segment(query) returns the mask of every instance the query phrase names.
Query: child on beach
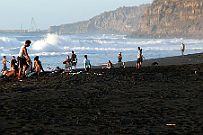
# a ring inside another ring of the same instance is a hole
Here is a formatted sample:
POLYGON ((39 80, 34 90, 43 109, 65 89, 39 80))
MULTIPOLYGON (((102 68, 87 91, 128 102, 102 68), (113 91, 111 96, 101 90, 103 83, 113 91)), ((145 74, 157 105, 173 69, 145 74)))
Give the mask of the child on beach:
POLYGON ((85 71, 89 71, 91 69, 91 65, 90 61, 87 57, 87 55, 84 55, 84 67, 85 71))
POLYGON ((66 72, 70 72, 72 69, 71 60, 69 55, 67 55, 67 57, 65 61, 62 63, 65 64, 65 70, 66 72))
POLYGON ((3 66, 2 71, 6 71, 8 69, 7 66, 7 62, 10 62, 8 61, 7 61, 6 56, 3 56, 2 61, 3 66))

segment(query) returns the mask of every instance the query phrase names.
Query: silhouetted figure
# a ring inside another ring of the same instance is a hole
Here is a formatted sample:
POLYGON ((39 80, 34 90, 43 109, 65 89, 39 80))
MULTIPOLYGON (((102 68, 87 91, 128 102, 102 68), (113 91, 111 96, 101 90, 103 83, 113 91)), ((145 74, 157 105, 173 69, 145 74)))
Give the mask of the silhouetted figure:
POLYGON ((185 44, 183 43, 181 43, 181 51, 182 57, 184 55, 185 49, 185 44))
MULTIPOLYGON (((71 60, 72 67, 74 67, 75 71, 76 70, 77 60, 77 55, 73 52, 75 51, 72 51, 71 60)), ((72 68, 72 69, 73 69, 74 68, 72 68)))

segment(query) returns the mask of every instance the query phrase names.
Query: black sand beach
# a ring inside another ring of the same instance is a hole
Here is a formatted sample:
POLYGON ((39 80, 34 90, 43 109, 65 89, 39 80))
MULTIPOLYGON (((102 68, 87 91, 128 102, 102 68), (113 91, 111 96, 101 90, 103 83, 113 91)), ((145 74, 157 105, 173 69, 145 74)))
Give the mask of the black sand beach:
POLYGON ((202 121, 203 113, 203 109, 202 105, 203 101, 203 96, 202 92, 203 88, 203 54, 197 54, 193 55, 145 61, 142 70, 136 71, 135 68, 130 66, 136 64, 133 62, 125 63, 128 67, 123 69, 115 68, 110 70, 98 69, 92 70, 89 74, 84 73, 74 74, 69 79, 66 74, 56 73, 48 73, 42 74, 38 77, 31 78, 18 82, 14 80, 4 81, 0 81, 0 134, 5 135, 25 135, 72 134, 102 134, 125 135, 123 134, 140 135, 201 135, 203 131, 203 125, 202 121), (160 64, 157 66, 150 66, 155 61, 160 64))

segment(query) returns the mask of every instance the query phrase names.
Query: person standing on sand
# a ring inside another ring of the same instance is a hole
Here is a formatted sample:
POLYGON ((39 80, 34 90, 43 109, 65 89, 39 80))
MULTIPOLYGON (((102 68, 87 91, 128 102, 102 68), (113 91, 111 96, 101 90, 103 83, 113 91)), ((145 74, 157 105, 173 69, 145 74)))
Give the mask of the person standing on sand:
POLYGON ((181 43, 181 51, 182 57, 184 55, 185 49, 185 44, 183 43, 181 43))
POLYGON ((30 40, 26 40, 24 45, 21 46, 18 57, 18 62, 19 68, 18 79, 19 79, 26 74, 25 73, 25 72, 29 65, 26 63, 32 63, 31 59, 30 58, 27 51, 27 47, 29 47, 31 43, 31 42, 30 40))
POLYGON ((90 61, 87 57, 87 55, 84 55, 84 67, 85 71, 90 71, 91 67, 91 65, 90 61))
POLYGON ((137 60, 136 65, 136 69, 140 69, 143 61, 142 49, 139 47, 138 48, 137 60))
POLYGON ((67 72, 71 72, 72 70, 71 60, 69 55, 67 55, 67 57, 65 61, 62 63, 65 64, 65 71, 67 72))
POLYGON ((16 60, 15 56, 12 56, 11 63, 11 69, 13 67, 17 64, 17 60, 16 60))
POLYGON ((122 62, 122 54, 121 51, 118 55, 118 62, 122 62))
POLYGON ((75 70, 76 70, 77 60, 77 56, 74 52, 73 50, 72 52, 71 59, 72 67, 73 65, 75 70))
POLYGON ((6 56, 3 56, 2 61, 3 66, 2 71, 6 71, 8 69, 7 66, 7 62, 10 62, 8 61, 7 61, 6 56))
POLYGON ((118 64, 120 68, 122 65, 122 54, 121 51, 118 55, 118 64))

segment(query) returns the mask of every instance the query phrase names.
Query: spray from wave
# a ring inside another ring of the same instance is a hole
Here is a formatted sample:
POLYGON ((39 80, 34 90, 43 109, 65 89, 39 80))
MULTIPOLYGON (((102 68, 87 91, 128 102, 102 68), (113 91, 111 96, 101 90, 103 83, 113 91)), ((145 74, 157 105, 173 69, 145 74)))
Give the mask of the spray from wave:
POLYGON ((59 51, 62 51, 63 49, 64 44, 65 42, 63 38, 57 35, 53 34, 48 34, 46 37, 35 42, 34 43, 32 46, 32 50, 40 52, 38 51, 48 51, 46 52, 57 51, 55 52, 59 51))

